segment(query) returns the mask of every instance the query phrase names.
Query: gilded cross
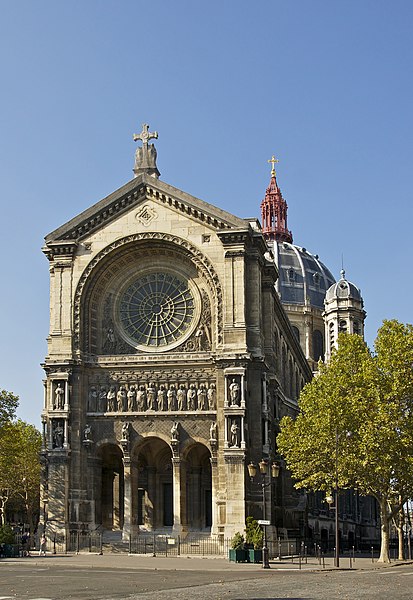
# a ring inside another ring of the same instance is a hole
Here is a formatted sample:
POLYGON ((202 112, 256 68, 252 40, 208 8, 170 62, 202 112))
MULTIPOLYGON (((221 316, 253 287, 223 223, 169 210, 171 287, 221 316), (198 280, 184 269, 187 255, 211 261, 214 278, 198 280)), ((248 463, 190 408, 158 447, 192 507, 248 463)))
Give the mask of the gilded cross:
POLYGON ((271 159, 266 162, 271 163, 272 163, 271 177, 272 176, 276 176, 275 166, 275 163, 279 163, 279 160, 275 158, 275 157, 273 154, 271 159))
POLYGON ((136 141, 141 140, 144 146, 148 147, 147 146, 149 140, 152 139, 156 139, 158 138, 158 134, 156 131, 152 133, 149 132, 149 125, 144 123, 143 125, 142 123, 142 132, 139 134, 134 134, 133 136, 133 140, 136 141))

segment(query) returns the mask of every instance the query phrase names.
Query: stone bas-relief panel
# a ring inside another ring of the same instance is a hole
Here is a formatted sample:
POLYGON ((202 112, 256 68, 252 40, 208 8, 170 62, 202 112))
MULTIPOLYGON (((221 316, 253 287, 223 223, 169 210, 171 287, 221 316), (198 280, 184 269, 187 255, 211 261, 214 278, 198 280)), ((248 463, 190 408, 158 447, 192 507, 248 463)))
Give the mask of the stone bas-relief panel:
POLYGON ((91 385, 88 392, 87 413, 129 413, 215 411, 217 406, 216 387, 215 382, 208 382, 196 384, 192 383, 187 384, 181 383, 140 384, 133 382, 127 384, 111 382, 107 385, 91 385))

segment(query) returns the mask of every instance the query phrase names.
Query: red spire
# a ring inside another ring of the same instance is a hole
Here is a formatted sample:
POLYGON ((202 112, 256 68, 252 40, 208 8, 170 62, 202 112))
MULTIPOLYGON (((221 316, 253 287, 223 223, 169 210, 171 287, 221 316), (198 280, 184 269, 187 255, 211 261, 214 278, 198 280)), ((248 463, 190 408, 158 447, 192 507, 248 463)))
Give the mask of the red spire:
POLYGON ((280 188, 278 187, 274 165, 278 161, 274 156, 268 162, 272 162, 271 178, 270 183, 266 191, 265 198, 261 203, 262 225, 263 233, 267 240, 284 241, 291 243, 293 242, 292 234, 287 227, 287 212, 288 208, 286 202, 283 198, 280 188))

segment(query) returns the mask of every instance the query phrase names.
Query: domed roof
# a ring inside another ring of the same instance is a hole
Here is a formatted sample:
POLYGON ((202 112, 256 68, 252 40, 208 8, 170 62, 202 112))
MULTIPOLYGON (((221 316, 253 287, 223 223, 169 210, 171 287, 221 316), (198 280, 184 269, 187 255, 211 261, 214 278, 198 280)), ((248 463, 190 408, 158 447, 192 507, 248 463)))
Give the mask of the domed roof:
POLYGON ((275 260, 279 271, 278 290, 282 302, 286 304, 309 305, 323 310, 326 291, 334 286, 335 280, 333 276, 326 266, 320 261, 318 255, 313 255, 304 248, 292 244, 284 241, 274 243, 275 260))
POLYGON ((350 282, 345 279, 345 271, 341 270, 341 279, 333 285, 327 290, 326 295, 326 303, 334 299, 350 299, 362 301, 361 292, 354 284, 350 282))

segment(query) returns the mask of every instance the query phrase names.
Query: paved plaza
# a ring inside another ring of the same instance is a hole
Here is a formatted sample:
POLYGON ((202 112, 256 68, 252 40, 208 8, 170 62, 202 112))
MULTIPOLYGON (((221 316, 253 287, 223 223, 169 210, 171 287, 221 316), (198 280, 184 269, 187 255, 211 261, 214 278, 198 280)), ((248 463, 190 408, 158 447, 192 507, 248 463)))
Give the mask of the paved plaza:
POLYGON ((292 561, 272 562, 270 570, 263 570, 260 565, 230 563, 222 558, 177 557, 168 558, 118 554, 95 555, 90 554, 39 557, 33 556, 22 559, 4 559, 0 561, 0 600, 110 600, 159 599, 176 598, 180 600, 194 600, 207 598, 213 600, 239 600, 243 599, 264 600, 292 599, 309 600, 360 599, 413 600, 413 563, 392 563, 388 566, 379 565, 366 558, 357 558, 351 570, 349 558, 342 558, 339 570, 333 568, 332 559, 327 559, 324 567, 313 559, 302 565, 292 561))

